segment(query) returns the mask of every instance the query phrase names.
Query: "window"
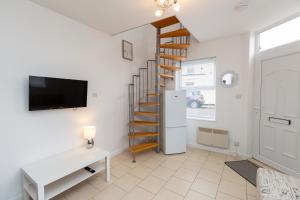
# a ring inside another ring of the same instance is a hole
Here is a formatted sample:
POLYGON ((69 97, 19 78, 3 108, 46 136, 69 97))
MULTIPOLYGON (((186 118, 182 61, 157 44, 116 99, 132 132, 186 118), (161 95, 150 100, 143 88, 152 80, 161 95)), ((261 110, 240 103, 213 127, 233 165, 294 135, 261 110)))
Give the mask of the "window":
POLYGON ((181 88, 187 91, 187 97, 186 95, 187 103, 187 117, 192 118, 206 120, 215 120, 216 116, 216 75, 215 58, 205 59, 183 62, 182 64, 181 79, 180 84, 181 82, 181 88))
POLYGON ((272 48, 286 44, 299 40, 300 40, 300 17, 298 17, 294 19, 279 25, 275 27, 265 31, 259 34, 259 45, 260 51, 266 50, 272 48))

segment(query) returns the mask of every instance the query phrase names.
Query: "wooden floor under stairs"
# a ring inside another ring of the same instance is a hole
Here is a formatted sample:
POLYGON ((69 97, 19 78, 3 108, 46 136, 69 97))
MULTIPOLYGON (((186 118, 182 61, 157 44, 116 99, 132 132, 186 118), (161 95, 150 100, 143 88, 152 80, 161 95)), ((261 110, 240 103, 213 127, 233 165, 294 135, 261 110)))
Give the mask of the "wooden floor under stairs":
POLYGON ((158 143, 154 142, 150 142, 152 143, 145 143, 139 144, 129 147, 129 151, 132 153, 137 153, 147 150, 153 149, 157 147, 158 147, 158 143))

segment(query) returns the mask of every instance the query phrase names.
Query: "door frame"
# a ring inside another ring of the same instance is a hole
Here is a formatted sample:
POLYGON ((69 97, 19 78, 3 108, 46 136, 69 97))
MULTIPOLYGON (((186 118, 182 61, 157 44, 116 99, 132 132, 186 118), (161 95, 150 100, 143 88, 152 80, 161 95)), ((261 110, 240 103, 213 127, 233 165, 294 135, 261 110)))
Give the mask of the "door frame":
MULTIPOLYGON (((258 160, 271 166, 279 170, 288 174, 300 177, 300 173, 272 161, 260 155, 260 126, 261 118, 260 120, 261 114, 261 106, 262 74, 262 68, 263 62, 269 60, 295 54, 300 53, 300 40, 295 42, 291 43, 281 46, 264 51, 260 52, 256 51, 255 59, 254 72, 255 81, 254 82, 254 91, 253 98, 254 96, 253 111, 253 130, 254 134, 253 147, 253 157, 258 160)), ((258 41, 256 38, 256 43, 258 46, 258 41)))

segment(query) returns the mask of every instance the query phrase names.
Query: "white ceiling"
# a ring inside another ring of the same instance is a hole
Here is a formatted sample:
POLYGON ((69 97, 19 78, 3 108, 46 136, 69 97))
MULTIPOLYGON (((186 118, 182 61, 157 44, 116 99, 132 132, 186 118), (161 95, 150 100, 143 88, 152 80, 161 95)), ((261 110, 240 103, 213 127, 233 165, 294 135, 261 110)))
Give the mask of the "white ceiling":
MULTIPOLYGON (((250 31, 256 31, 297 13, 300 13, 300 0, 250 0, 249 8, 243 11, 237 11, 233 8, 242 0, 178 0, 182 6, 181 11, 176 15, 199 41, 207 40, 250 31)), ((69 17, 88 25, 94 28, 109 34, 114 34, 158 20, 154 15, 156 7, 154 0, 63 0, 30 0, 36 3, 69 17)), ((176 14, 171 11, 162 17, 170 16, 176 14)))

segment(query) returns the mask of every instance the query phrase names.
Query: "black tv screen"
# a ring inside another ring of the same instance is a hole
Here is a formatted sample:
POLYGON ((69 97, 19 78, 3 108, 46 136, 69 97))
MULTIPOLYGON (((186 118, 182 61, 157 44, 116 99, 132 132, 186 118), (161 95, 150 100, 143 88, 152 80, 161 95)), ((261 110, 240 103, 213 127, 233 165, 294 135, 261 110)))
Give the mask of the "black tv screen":
POLYGON ((57 109, 70 108, 87 107, 87 91, 88 83, 87 81, 77 80, 64 79, 44 77, 29 76, 29 110, 32 111, 38 110, 57 109))

